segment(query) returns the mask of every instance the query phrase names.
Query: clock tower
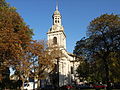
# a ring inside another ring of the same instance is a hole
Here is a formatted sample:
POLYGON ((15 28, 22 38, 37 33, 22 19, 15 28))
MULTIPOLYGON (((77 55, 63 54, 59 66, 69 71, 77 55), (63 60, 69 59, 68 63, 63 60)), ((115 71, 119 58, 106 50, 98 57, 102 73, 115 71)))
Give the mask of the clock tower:
POLYGON ((66 36, 64 32, 64 27, 62 25, 62 17, 58 9, 58 5, 56 5, 56 9, 54 13, 53 14, 52 19, 53 17, 53 25, 52 26, 47 33, 48 39, 48 47, 51 47, 58 46, 62 49, 65 49, 66 51, 66 36))

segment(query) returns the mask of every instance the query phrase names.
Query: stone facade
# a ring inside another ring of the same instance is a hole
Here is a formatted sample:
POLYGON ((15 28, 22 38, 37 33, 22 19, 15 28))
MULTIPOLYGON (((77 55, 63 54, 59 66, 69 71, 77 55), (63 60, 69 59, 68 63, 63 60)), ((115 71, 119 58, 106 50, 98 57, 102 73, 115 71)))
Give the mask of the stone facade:
POLYGON ((53 19, 53 24, 52 26, 47 33, 48 41, 48 47, 60 46, 59 47, 59 48, 62 52, 65 55, 60 57, 58 62, 55 63, 59 64, 59 67, 57 67, 59 72, 59 77, 57 78, 59 78, 58 82, 59 80, 59 86, 67 85, 68 84, 72 84, 76 79, 75 77, 76 73, 75 71, 79 64, 80 63, 76 61, 76 56, 67 52, 66 47, 66 36, 64 31, 64 27, 62 25, 62 17, 59 11, 58 12, 58 8, 57 7, 52 17, 53 19))

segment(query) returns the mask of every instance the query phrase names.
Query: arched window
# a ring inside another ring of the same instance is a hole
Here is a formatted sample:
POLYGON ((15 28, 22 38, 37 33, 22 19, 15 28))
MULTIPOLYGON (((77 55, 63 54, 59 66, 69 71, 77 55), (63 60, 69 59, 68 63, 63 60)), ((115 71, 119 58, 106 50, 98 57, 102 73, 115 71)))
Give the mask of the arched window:
POLYGON ((53 44, 57 44, 57 37, 54 37, 53 40, 53 44))

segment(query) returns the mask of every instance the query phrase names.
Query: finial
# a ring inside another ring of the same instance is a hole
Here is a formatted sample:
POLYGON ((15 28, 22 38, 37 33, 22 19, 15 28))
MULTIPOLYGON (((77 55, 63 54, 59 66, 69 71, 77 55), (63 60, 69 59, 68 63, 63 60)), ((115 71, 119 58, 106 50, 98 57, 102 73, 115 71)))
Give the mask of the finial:
POLYGON ((56 10, 58 10, 58 0, 56 0, 56 10))

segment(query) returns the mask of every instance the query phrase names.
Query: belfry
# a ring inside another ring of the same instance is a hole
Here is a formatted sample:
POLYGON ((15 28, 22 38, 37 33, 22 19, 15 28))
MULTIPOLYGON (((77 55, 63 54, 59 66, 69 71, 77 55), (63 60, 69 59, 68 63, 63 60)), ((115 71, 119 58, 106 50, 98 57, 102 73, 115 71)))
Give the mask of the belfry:
POLYGON ((52 45, 57 45, 61 48, 66 49, 66 36, 64 32, 64 27, 62 25, 62 17, 59 11, 58 10, 58 5, 56 5, 56 9, 52 17, 53 19, 53 24, 51 28, 49 30, 47 34, 48 37, 49 47, 52 45))

